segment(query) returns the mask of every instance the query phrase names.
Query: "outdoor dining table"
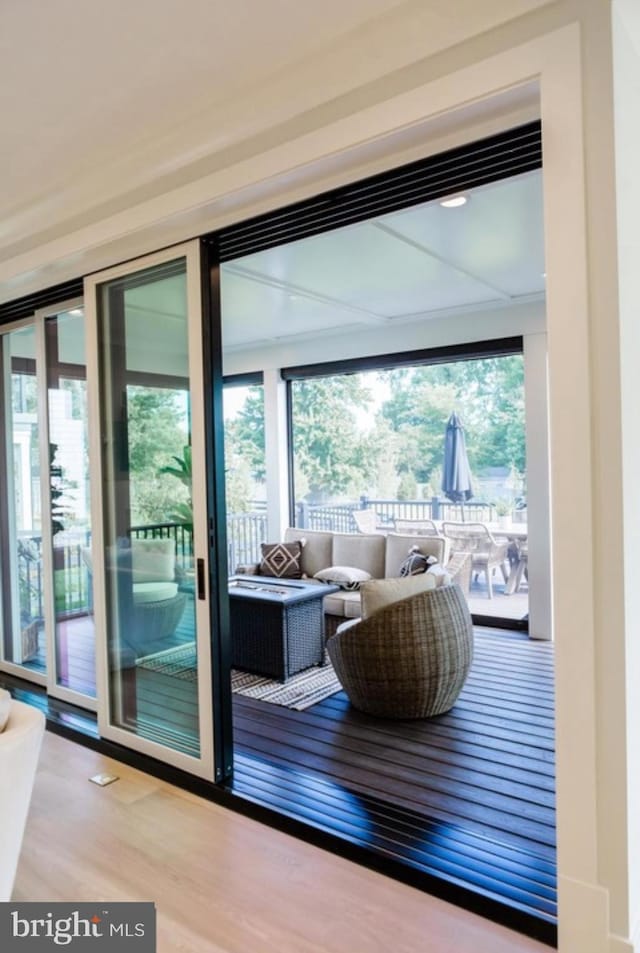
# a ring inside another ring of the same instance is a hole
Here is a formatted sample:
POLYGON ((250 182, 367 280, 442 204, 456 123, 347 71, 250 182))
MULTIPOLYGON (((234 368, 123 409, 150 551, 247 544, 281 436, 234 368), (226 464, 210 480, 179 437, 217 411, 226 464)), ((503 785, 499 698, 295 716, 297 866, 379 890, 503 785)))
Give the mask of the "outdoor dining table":
MULTIPOLYGON (((494 521, 483 523, 495 538, 507 539, 513 544, 510 548, 509 557, 510 566, 508 579, 505 585, 504 595, 512 595, 516 590, 516 582, 519 583, 523 573, 527 557, 522 555, 522 549, 526 549, 528 537, 528 524, 523 522, 516 522, 500 523, 494 521)), ((436 521, 437 528, 442 533, 442 521, 436 521)), ((470 523, 479 521, 468 521, 470 523)))
POLYGON ((509 553, 510 570, 504 591, 504 595, 511 595, 516 592, 527 564, 527 553, 528 528, 526 523, 512 523, 505 525, 499 525, 494 522, 487 525, 494 536, 506 538, 512 542, 509 553))

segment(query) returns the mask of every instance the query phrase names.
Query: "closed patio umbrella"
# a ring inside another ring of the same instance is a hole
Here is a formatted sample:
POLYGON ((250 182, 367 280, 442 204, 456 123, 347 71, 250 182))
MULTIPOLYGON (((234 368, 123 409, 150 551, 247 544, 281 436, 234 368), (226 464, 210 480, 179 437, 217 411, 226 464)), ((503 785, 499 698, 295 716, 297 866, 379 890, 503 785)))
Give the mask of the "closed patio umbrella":
MULTIPOLYGON (((453 412, 450 417, 447 424, 445 434, 442 486, 442 491, 447 498, 453 502, 461 504, 473 497, 473 490, 471 480, 471 474, 467 455, 464 432, 461 421, 457 413, 453 412)), ((461 506, 463 521, 465 507, 461 506)))

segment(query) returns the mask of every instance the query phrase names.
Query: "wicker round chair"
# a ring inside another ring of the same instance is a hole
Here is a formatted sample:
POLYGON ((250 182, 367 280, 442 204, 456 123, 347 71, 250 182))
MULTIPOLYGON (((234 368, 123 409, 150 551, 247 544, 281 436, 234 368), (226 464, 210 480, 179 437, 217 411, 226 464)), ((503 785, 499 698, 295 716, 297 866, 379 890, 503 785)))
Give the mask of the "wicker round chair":
POLYGON ((387 718, 410 719, 424 718, 444 713, 453 706, 465 682, 473 658, 473 630, 468 606, 459 585, 453 584, 426 591, 383 608, 368 618, 335 634, 327 643, 328 654, 340 681, 353 706, 368 714, 387 718))

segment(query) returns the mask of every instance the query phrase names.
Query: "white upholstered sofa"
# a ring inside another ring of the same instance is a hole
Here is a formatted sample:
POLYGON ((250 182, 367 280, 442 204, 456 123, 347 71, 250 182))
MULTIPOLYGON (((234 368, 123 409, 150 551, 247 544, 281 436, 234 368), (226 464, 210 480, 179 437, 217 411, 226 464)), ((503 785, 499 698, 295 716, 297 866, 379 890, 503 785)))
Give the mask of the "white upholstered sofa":
MULTIPOLYGON (((434 557, 438 564, 446 567, 455 581, 459 583, 464 592, 468 592, 470 565, 466 559, 453 563, 449 561, 449 542, 443 537, 392 534, 386 535, 347 534, 316 531, 291 527, 286 529, 284 539, 286 543, 304 540, 301 557, 302 578, 313 579, 318 572, 333 567, 348 567, 365 571, 373 579, 400 577, 402 564, 413 549, 428 557, 434 557)), ((361 617, 360 591, 341 590, 327 595, 324 600, 324 609, 328 622, 328 635, 337 622, 361 617)), ((253 565, 238 567, 237 571, 255 573, 260 567, 253 565)))

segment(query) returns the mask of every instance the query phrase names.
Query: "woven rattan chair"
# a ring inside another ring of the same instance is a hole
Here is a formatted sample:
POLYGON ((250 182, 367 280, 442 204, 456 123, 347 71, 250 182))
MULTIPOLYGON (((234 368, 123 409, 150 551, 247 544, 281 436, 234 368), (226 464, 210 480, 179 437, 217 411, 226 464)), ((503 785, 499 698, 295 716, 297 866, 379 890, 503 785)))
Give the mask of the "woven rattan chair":
POLYGON ((368 618, 335 634, 327 643, 328 653, 337 675, 352 704, 367 714, 388 718, 416 719, 442 714, 453 706, 465 682, 473 657, 473 632, 470 614, 464 595, 457 585, 448 585, 424 592, 385 607, 368 618))
POLYGON ((460 552, 472 554, 472 573, 475 578, 481 573, 485 573, 487 581, 487 590, 488 598, 493 598, 493 574, 496 568, 500 568, 506 585, 508 578, 508 556, 509 544, 507 540, 497 541, 484 523, 443 522, 442 527, 443 535, 450 540, 452 555, 460 552))
MULTIPOLYGON (((187 594, 179 589, 179 581, 175 575, 175 545, 172 539, 133 539, 130 548, 126 547, 107 554, 107 564, 110 569, 117 569, 120 589, 119 604, 122 625, 121 642, 138 657, 147 654, 173 635, 183 615, 187 602, 187 594)), ((93 568, 91 550, 87 547, 81 552, 89 575, 89 586, 92 587, 93 568)))

